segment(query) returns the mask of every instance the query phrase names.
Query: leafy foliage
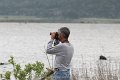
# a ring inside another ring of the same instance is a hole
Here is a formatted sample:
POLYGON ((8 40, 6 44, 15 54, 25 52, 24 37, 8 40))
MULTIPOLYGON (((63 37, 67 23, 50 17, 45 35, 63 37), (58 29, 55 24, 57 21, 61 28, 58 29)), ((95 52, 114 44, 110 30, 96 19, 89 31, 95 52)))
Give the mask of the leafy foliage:
POLYGON ((44 66, 44 64, 37 61, 35 62, 37 63, 32 64, 33 70, 34 70, 36 75, 39 76, 40 76, 43 70, 44 66))
POLYGON ((5 78, 6 80, 10 80, 10 77, 11 73, 12 72, 8 71, 5 73, 5 78))
MULTIPOLYGON (((13 73, 16 79, 17 80, 32 80, 33 76, 32 78, 33 73, 31 72, 35 72, 34 73, 37 77, 41 77, 44 73, 44 64, 40 62, 36 61, 36 63, 30 64, 31 63, 26 64, 24 69, 21 68, 20 64, 15 63, 14 58, 15 57, 10 57, 10 60, 9 58, 8 62, 13 65, 13 73)), ((12 72, 7 71, 5 74, 5 78, 6 80, 10 80, 10 77, 12 72)))

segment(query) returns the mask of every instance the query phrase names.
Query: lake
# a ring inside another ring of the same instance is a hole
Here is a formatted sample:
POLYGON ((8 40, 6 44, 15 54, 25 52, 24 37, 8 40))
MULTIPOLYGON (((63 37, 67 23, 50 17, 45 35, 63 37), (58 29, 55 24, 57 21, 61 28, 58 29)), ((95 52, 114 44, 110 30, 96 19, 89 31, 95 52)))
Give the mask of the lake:
MULTIPOLYGON (((73 45, 75 50, 73 59, 72 60, 72 66, 76 67, 79 63, 82 59, 83 60, 86 62, 91 62, 96 61, 98 60, 100 55, 103 55, 109 58, 110 56, 113 60, 114 59, 118 60, 120 56, 120 24, 88 24, 70 23, 0 23, 0 62, 7 62, 10 57, 10 56, 14 56, 16 62, 21 64, 22 65, 26 64, 27 63, 31 63, 36 61, 40 61, 44 62, 47 67, 48 65, 48 63, 47 58, 44 52, 47 44, 50 39, 50 32, 56 31, 61 27, 66 27, 70 28, 71 32, 71 34, 69 40, 73 45)), ((0 66, 0 71, 3 72, 7 70, 12 68, 9 66, 0 66)), ((51 63, 52 65, 52 60, 51 62, 52 56, 50 55, 48 55, 51 63)))

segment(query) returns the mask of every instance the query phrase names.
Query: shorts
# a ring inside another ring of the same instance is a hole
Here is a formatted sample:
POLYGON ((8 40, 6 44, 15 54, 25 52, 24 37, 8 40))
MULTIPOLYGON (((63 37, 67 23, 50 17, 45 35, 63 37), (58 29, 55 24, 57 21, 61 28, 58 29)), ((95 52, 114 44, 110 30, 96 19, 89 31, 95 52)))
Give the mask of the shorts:
POLYGON ((70 70, 68 69, 66 70, 62 71, 64 70, 59 70, 55 71, 53 75, 53 79, 51 80, 70 80, 70 70))

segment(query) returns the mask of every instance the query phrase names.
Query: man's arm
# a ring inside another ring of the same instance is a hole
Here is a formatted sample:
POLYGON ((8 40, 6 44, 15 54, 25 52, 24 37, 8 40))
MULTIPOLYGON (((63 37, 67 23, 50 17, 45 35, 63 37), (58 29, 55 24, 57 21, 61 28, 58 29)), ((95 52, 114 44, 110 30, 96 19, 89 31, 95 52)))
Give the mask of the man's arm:
POLYGON ((58 41, 56 45, 55 43, 53 47, 54 40, 53 39, 49 41, 47 46, 46 53, 51 54, 55 54, 59 53, 62 47, 60 46, 62 45, 59 45, 58 41))

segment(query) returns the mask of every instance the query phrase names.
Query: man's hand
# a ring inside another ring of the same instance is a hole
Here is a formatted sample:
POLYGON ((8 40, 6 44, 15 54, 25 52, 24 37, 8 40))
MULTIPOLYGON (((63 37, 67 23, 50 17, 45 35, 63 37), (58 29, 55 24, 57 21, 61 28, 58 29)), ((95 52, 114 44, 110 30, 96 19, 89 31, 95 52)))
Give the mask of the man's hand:
POLYGON ((56 32, 52 32, 51 35, 51 39, 55 39, 55 36, 56 32))

